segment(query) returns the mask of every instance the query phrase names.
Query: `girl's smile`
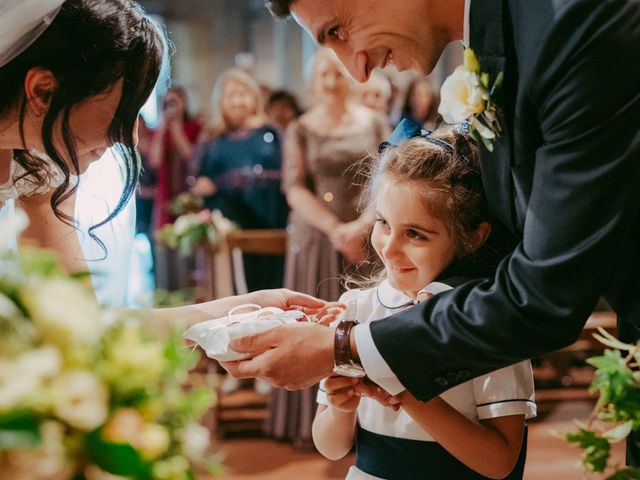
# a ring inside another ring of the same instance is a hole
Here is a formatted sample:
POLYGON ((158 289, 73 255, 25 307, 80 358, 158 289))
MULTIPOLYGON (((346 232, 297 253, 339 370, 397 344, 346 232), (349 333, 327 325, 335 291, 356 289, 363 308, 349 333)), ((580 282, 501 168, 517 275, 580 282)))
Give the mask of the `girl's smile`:
POLYGON ((388 279, 392 286, 414 298, 419 291, 435 280, 438 275, 455 259, 455 248, 449 232, 442 221, 430 214, 424 203, 424 189, 430 186, 423 181, 400 180, 392 175, 386 174, 381 178, 376 203, 377 217, 371 238, 374 249, 385 265, 388 279))
POLYGON ((387 265, 387 268, 394 271, 395 272, 401 273, 405 273, 416 270, 414 269, 416 268, 408 267, 399 267, 391 265, 387 265))

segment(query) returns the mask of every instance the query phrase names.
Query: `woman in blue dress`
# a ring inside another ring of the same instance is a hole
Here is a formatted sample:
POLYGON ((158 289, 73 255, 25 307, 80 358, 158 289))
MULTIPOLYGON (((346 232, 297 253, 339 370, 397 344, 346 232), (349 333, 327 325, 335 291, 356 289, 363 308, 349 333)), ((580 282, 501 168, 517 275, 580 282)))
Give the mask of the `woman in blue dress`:
MULTIPOLYGON (((243 229, 285 228, 287 212, 286 202, 280 188, 281 149, 277 132, 267 122, 258 85, 253 78, 241 70, 234 69, 226 72, 217 81, 213 95, 214 116, 211 124, 205 133, 199 154, 200 170, 192 193, 205 196, 206 206, 211 209, 219 209, 224 215, 243 229)), ((279 257, 244 255, 245 273, 249 291, 282 286, 283 259, 279 257)))

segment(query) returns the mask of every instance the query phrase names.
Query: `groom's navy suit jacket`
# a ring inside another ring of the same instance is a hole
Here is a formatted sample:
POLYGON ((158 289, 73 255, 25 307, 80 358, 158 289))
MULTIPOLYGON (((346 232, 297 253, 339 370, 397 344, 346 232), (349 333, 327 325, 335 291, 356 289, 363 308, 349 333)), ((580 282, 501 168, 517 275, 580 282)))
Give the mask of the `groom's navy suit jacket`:
POLYGON ((496 232, 503 228, 515 238, 492 278, 470 281, 419 306, 371 325, 373 341, 400 381, 419 399, 426 400, 470 378, 574 343, 600 296, 607 298, 631 340, 640 334, 640 52, 640 0, 471 0, 470 44, 480 59, 481 70, 493 76, 504 71, 504 84, 497 97, 504 132, 492 152, 482 151, 483 178, 489 205, 496 218, 496 232))

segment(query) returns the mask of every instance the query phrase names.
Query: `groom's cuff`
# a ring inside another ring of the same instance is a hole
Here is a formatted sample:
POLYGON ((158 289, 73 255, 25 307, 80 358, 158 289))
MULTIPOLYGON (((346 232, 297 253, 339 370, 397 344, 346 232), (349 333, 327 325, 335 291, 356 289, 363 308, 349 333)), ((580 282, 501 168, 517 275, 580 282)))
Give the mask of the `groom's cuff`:
POLYGON ((372 381, 380 386, 392 395, 397 395, 406 389, 400 382, 382 356, 378 350, 373 340, 370 329, 370 323, 356 325, 353 329, 357 351, 361 363, 367 375, 372 381))

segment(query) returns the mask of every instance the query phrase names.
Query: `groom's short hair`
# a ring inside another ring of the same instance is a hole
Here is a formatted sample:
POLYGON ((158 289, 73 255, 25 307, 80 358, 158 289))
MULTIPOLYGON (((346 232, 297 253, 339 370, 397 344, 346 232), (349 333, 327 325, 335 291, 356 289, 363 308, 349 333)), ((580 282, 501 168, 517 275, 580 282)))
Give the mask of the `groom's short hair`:
POLYGON ((288 18, 291 14, 290 6, 295 0, 265 0, 266 6, 272 14, 276 17, 283 18, 288 18))

